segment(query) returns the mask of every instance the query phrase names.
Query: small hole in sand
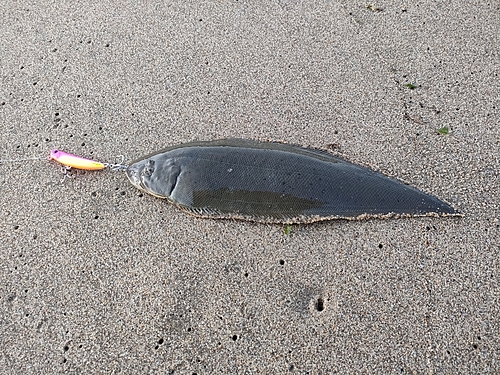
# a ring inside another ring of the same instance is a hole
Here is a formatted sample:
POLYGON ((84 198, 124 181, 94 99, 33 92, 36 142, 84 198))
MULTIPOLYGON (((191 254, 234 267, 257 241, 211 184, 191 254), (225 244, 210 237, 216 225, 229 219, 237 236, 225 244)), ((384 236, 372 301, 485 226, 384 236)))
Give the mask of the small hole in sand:
POLYGON ((320 312, 324 310, 324 302, 322 298, 319 298, 316 303, 316 310, 320 312))

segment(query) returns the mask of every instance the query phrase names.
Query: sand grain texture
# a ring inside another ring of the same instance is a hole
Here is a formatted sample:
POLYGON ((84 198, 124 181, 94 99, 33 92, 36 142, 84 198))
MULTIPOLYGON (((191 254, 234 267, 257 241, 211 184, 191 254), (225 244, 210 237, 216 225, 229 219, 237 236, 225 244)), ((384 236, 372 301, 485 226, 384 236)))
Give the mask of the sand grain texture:
POLYGON ((292 373, 443 374, 500 372, 500 292, 499 288, 500 204, 500 11, 498 2, 376 2, 367 7, 365 1, 272 1, 260 4, 244 1, 147 2, 1 1, 0 86, 0 159, 46 155, 52 147, 110 163, 123 153, 128 161, 163 147, 189 141, 236 137, 273 140, 334 150, 363 165, 370 165, 450 203, 466 215, 462 218, 421 218, 396 220, 342 221, 296 226, 285 236, 283 226, 197 219, 135 189, 121 172, 82 172, 60 184, 60 167, 47 162, 0 163, 0 374, 129 374, 292 373), (449 135, 437 132, 447 126, 449 135))

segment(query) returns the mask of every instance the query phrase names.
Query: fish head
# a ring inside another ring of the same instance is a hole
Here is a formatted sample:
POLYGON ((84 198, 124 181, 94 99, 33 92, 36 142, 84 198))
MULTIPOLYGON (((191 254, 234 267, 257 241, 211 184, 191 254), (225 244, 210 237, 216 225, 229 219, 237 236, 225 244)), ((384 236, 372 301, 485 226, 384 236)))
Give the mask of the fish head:
POLYGON ((152 159, 145 159, 133 163, 126 169, 127 176, 132 184, 137 188, 146 192, 150 194, 150 186, 149 188, 151 177, 155 170, 155 166, 156 162, 152 159))
POLYGON ((126 170, 127 176, 132 184, 137 188, 149 194, 162 198, 169 198, 175 187, 180 170, 180 168, 170 161, 161 160, 157 160, 153 157, 133 162, 126 170))

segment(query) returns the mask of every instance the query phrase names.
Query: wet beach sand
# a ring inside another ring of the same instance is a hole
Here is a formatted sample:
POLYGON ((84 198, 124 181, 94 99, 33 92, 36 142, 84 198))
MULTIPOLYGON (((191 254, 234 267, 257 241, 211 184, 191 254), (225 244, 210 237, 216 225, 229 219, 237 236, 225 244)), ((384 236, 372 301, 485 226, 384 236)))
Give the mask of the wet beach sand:
POLYGON ((408 183, 453 205, 464 217, 339 221, 291 226, 196 218, 133 187, 121 171, 77 172, 61 184, 61 166, 43 159, 0 163, 0 374, 274 374, 491 374, 499 372, 500 326, 499 252, 500 248, 500 10, 497 2, 417 2, 273 1, 257 4, 245 1, 157 2, 148 0, 115 2, 39 1, 1 2, 0 159, 43 157, 54 148, 106 162, 129 161, 164 147, 185 142, 235 137, 272 140, 326 149, 408 183))

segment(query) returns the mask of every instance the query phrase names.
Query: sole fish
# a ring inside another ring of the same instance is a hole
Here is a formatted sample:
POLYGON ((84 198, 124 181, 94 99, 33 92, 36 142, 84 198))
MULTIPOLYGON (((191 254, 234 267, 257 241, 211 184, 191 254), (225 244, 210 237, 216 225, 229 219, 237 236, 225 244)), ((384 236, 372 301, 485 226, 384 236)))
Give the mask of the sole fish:
POLYGON ((335 219, 358 219, 374 217, 413 216, 458 216, 458 212, 445 202, 408 185, 365 167, 354 164, 324 151, 279 143, 237 139, 193 142, 169 147, 141 158, 131 163, 126 172, 129 179, 134 186, 159 198, 164 198, 189 213, 199 217, 240 219, 268 223, 305 223, 335 219))

